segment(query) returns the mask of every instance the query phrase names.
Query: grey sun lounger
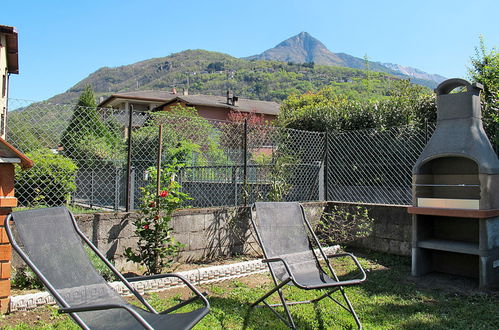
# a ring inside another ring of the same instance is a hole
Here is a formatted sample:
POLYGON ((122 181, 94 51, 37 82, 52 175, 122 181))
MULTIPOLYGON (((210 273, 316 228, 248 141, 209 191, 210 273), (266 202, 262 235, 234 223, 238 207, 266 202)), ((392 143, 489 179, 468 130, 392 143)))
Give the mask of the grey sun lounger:
POLYGON ((350 313, 353 317, 358 327, 362 328, 360 321, 353 308, 345 292, 344 287, 360 284, 366 279, 366 274, 356 258, 352 254, 346 253, 337 254, 331 257, 348 257, 352 258, 359 271, 359 278, 341 281, 336 274, 310 225, 305 215, 304 209, 299 203, 291 202, 258 202, 253 205, 252 223, 264 255, 264 260, 268 265, 275 287, 255 302, 251 307, 269 307, 288 327, 295 329, 296 325, 287 306, 291 305, 318 302, 327 297, 331 299, 350 313), (287 301, 282 290, 286 284, 295 286, 304 290, 325 289, 325 293, 313 300, 293 302, 287 301), (277 291, 282 304, 268 304, 265 300, 277 291), (337 291, 343 296, 344 304, 330 295, 337 291), (283 307, 286 315, 284 317, 273 308, 278 306, 283 307), (320 264, 321 259, 327 268, 327 272, 320 264), (314 252, 314 247, 318 249, 318 253, 314 252))
POLYGON ((193 285, 179 275, 165 274, 125 279, 79 229, 73 216, 65 207, 56 207, 15 212, 11 213, 5 221, 6 231, 14 249, 26 263, 38 276, 59 305, 61 313, 68 313, 75 322, 84 329, 190 329, 209 312, 209 302, 193 285), (163 277, 177 277, 196 295, 191 298, 159 313, 129 284, 134 281, 163 277), (83 242, 89 246, 142 304, 145 308, 140 308, 126 302, 102 277, 96 270, 85 252, 83 242), (199 299, 205 305, 187 313, 172 313, 177 309, 199 299), (10 220, 14 221, 20 244, 15 241, 10 225, 10 220))

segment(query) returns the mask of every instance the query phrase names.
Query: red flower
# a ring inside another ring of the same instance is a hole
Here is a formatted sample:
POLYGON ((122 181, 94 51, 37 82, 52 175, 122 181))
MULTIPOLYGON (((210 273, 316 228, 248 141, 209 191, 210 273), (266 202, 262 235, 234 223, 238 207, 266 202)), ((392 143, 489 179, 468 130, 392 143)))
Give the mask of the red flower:
POLYGON ((155 202, 153 201, 154 202, 150 202, 149 207, 155 207, 155 202))
POLYGON ((159 218, 159 215, 157 215, 153 218, 156 220, 159 220, 160 216, 159 218))
POLYGON ((147 224, 142 227, 147 230, 149 229, 149 224, 148 226, 147 224))
POLYGON ((160 197, 164 197, 168 196, 169 192, 165 190, 161 191, 159 195, 160 197))

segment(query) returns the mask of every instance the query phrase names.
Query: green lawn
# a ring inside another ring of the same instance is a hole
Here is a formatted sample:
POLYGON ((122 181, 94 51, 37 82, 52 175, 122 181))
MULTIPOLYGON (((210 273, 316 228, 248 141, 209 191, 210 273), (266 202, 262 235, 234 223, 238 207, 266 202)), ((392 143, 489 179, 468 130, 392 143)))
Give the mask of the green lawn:
MULTIPOLYGON (((454 289, 452 279, 432 285, 409 277, 411 259, 370 252, 359 260, 368 271, 368 280, 360 286, 349 288, 347 292, 361 320, 365 329, 499 329, 499 292, 486 293, 464 287, 457 281, 454 289)), ((212 311, 194 329, 238 329, 246 327, 248 329, 285 329, 284 324, 268 309, 258 308, 252 309, 248 306, 271 287, 271 281, 268 275, 262 274, 209 285, 200 285, 200 289, 208 291, 212 311)), ((349 314, 327 298, 316 304, 291 306, 290 310, 299 329, 345 329, 355 328, 355 323, 349 314)), ((67 317, 58 315, 53 307, 45 307, 33 312, 18 312, 0 319, 0 325, 4 323, 1 329, 58 329, 77 328, 67 317)), ((161 310, 188 296, 186 289, 175 289, 149 295, 149 299, 157 309, 161 310)), ((289 299, 304 300, 314 298, 314 291, 302 291, 290 286, 287 290, 289 299)))

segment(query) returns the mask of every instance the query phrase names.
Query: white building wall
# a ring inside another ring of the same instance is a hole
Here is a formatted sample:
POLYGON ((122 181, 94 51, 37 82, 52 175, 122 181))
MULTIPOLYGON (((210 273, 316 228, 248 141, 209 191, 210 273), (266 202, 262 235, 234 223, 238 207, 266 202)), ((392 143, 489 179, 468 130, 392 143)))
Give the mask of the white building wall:
POLYGON ((8 84, 7 59, 6 39, 6 35, 0 35, 0 137, 5 139, 6 127, 7 106, 8 84))

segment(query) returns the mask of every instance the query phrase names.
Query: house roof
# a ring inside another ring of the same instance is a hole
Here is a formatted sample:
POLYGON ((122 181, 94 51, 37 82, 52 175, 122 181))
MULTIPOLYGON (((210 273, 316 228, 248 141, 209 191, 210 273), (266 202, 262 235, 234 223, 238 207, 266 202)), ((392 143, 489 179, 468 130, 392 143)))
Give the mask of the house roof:
POLYGON ((0 34, 4 34, 6 36, 7 60, 7 69, 9 73, 19 74, 18 48, 18 36, 16 28, 10 26, 0 25, 0 34))
POLYGON ((277 116, 279 113, 280 105, 275 102, 263 101, 239 98, 236 106, 227 103, 227 98, 223 96, 201 95, 183 95, 181 96, 177 96, 171 100, 160 106, 160 107, 171 104, 175 102, 184 102, 188 105, 197 106, 204 106, 225 108, 242 112, 253 112, 277 116))
POLYGON ((101 102, 99 103, 98 107, 109 107, 122 102, 125 100, 129 100, 149 102, 163 103, 175 98, 179 94, 174 94, 170 91, 147 90, 145 91, 136 91, 119 93, 113 94, 101 102))
POLYGON ((246 112, 253 112, 277 116, 279 113, 280 105, 275 102, 263 101, 239 98, 237 106, 227 104, 227 100, 226 96, 222 96, 204 95, 200 94, 196 95, 185 95, 175 94, 170 91, 147 90, 145 91, 136 91, 119 93, 113 94, 101 102, 97 107, 111 107, 126 101, 130 101, 148 103, 158 103, 158 108, 176 102, 184 102, 188 105, 197 106, 205 106, 225 108, 237 111, 246 112))
POLYGON ((0 137, 0 163, 19 163, 24 170, 33 166, 33 162, 22 153, 6 141, 0 137))

